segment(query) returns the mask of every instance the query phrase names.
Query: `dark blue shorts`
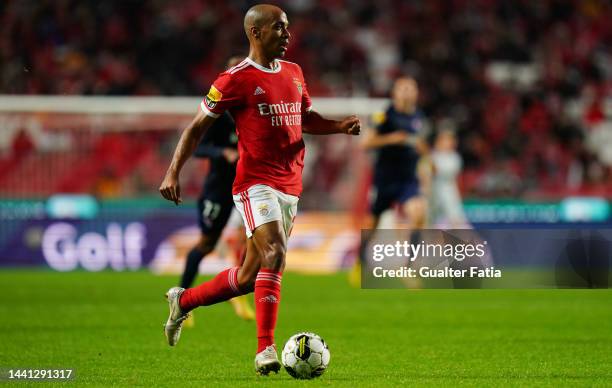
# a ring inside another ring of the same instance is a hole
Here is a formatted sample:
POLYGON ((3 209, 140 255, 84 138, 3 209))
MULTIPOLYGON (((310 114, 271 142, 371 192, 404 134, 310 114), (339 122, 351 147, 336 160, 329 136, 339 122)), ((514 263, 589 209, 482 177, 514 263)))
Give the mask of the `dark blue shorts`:
POLYGON ((409 181, 398 183, 397 182, 386 184, 377 184, 374 186, 376 190, 376 195, 371 207, 371 212, 376 216, 378 216, 391 207, 396 203, 404 203, 409 199, 419 195, 420 193, 420 186, 418 180, 409 180, 409 181))
POLYGON ((205 191, 198 199, 198 223, 203 234, 210 235, 220 234, 227 223, 234 207, 234 202, 231 193, 221 193, 213 191, 205 191))

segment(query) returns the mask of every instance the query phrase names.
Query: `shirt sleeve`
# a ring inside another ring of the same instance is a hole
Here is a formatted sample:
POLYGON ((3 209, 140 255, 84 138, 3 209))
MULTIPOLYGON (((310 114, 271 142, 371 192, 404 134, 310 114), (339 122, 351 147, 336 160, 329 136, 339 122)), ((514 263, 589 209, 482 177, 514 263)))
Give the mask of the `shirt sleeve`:
POLYGON ((242 104, 243 96, 239 87, 235 75, 226 72, 223 73, 215 80, 208 93, 201 102, 200 106, 203 112, 212 117, 217 118, 227 110, 234 107, 242 104))

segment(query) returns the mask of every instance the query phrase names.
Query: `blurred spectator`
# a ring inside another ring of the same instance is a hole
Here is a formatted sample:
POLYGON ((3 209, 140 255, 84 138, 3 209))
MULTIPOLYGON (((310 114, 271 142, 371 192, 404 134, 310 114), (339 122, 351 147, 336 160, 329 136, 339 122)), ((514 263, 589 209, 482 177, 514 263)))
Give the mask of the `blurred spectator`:
POLYGON ((494 163, 486 169, 478 184, 476 194, 485 198, 505 198, 517 197, 521 190, 520 178, 516 172, 516 169, 511 160, 499 157, 495 159, 494 163))
POLYGON ((114 171, 110 168, 105 168, 102 172, 97 178, 94 189, 94 195, 102 199, 113 198, 121 196, 121 183, 117 177, 114 171))
POLYGON ((11 153, 12 151, 11 157, 14 159, 22 158, 26 156, 34 150, 35 146, 31 139, 26 130, 22 129, 18 131, 12 142, 11 153))

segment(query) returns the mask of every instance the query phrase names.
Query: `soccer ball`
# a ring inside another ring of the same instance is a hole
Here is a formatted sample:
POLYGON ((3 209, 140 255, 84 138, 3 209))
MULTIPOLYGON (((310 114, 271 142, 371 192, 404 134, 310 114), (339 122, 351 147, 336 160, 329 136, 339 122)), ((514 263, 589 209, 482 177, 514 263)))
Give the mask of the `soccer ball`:
POLYGON ((304 332, 293 335, 286 343, 282 352, 282 363, 287 372, 293 377, 299 379, 311 379, 321 376, 329 364, 330 358, 330 353, 326 343, 321 337, 316 334, 307 332, 304 332))

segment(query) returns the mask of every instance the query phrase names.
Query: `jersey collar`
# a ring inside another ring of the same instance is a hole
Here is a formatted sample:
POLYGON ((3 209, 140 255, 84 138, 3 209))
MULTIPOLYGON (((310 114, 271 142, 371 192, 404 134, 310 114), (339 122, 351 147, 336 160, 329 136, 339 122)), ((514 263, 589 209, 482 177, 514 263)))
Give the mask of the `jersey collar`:
POLYGON ((281 68, 281 62, 278 60, 274 59, 275 67, 272 69, 270 69, 260 65, 248 57, 246 59, 247 63, 260 70, 267 73, 276 73, 280 72, 281 68))

